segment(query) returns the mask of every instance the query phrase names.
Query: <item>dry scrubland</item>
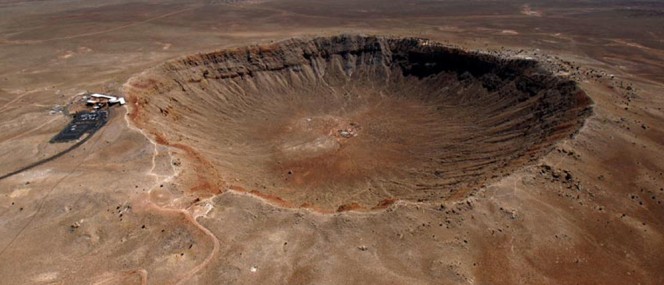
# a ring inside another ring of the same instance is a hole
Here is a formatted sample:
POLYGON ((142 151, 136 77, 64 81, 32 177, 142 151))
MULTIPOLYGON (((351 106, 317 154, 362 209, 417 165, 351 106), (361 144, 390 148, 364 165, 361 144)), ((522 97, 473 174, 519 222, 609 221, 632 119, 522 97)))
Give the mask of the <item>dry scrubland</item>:
POLYGON ((531 1, 279 1, 101 1, 0 1, 0 176, 40 161, 46 162, 0 180, 0 261, 0 284, 340 284, 663 284, 664 119, 662 94, 664 67, 664 5, 656 1, 531 1), (112 111, 109 123, 80 146, 48 161, 74 145, 47 143, 68 122, 62 111, 82 91, 87 90, 126 95, 132 104, 112 111))

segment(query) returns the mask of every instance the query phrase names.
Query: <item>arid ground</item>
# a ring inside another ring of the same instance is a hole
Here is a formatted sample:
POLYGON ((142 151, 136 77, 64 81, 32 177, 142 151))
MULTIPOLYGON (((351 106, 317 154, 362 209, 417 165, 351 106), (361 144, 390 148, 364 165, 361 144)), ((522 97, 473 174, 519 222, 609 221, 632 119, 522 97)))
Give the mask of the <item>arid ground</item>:
POLYGON ((0 284, 664 284, 664 53, 664 4, 660 1, 595 0, 583 1, 340 0, 206 1, 26 1, 0 0, 0 284), (48 143, 68 123, 71 104, 87 91, 126 96, 128 105, 112 108, 109 123, 82 143, 48 143))

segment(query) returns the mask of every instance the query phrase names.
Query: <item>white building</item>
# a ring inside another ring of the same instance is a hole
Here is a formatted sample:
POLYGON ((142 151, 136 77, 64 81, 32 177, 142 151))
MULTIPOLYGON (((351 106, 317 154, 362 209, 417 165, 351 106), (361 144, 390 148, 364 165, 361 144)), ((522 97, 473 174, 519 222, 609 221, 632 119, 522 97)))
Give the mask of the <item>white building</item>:
POLYGON ((127 104, 124 98, 123 97, 119 97, 108 95, 96 93, 94 93, 90 95, 91 98, 86 101, 87 103, 91 104, 95 104, 100 103, 100 99, 106 99, 109 105, 115 104, 117 103, 121 105, 127 104))

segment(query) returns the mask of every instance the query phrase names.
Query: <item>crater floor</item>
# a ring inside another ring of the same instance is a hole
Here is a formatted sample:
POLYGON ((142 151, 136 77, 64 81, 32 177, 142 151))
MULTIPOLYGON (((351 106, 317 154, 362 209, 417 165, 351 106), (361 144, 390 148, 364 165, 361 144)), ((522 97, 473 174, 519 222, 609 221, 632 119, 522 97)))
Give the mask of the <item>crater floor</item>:
POLYGON ((533 61, 521 59, 508 59, 451 48, 423 39, 344 35, 306 40, 294 39, 268 45, 240 48, 195 55, 167 62, 131 79, 127 93, 134 103, 136 124, 157 136, 166 143, 190 148, 206 166, 204 176, 216 183, 213 187, 240 189, 275 198, 287 205, 317 208, 325 211, 378 207, 396 199, 416 201, 463 198, 487 183, 494 182, 518 168, 536 161, 559 140, 568 138, 577 132, 590 112, 591 101, 573 81, 556 77, 533 61))

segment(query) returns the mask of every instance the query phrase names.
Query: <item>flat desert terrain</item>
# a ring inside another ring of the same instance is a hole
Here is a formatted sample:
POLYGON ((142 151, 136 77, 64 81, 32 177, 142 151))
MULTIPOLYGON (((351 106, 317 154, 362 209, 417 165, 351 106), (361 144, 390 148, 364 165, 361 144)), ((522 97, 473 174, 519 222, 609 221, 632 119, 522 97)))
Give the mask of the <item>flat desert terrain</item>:
POLYGON ((140 0, 38 1, 0 0, 0 284, 653 284, 664 284, 664 29, 664 4, 660 1, 602 0, 573 1, 455 0, 370 0, 162 1, 140 0), (107 107, 107 121, 77 140, 53 143, 52 139, 68 125, 90 92, 125 97, 127 104, 107 107))

